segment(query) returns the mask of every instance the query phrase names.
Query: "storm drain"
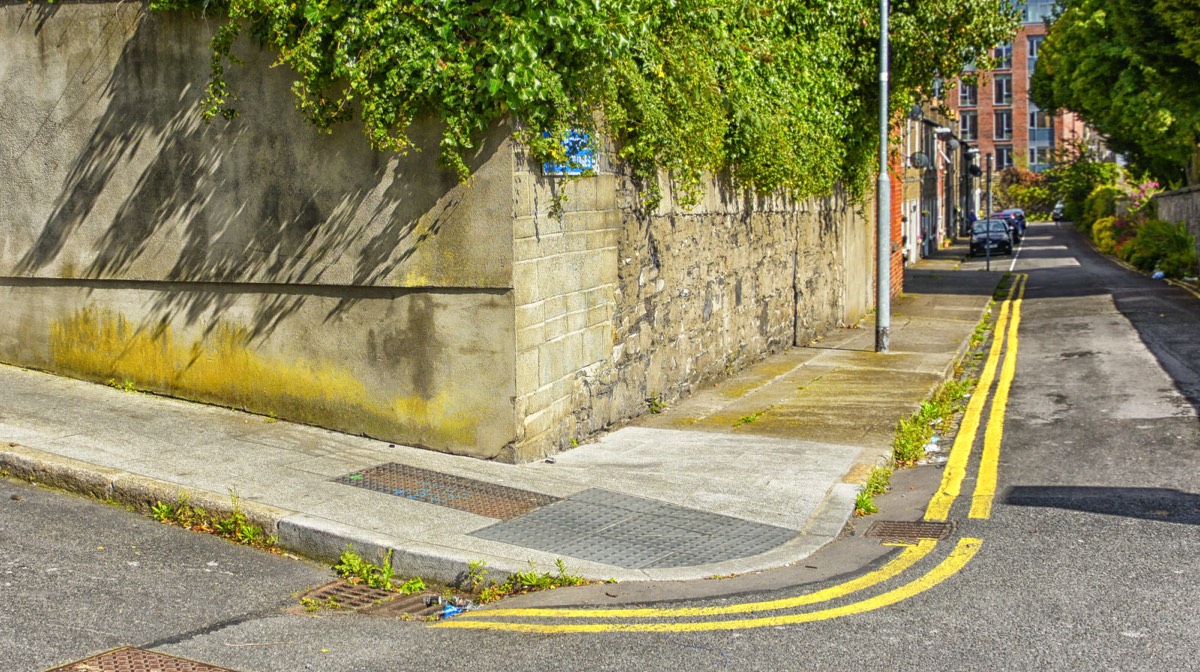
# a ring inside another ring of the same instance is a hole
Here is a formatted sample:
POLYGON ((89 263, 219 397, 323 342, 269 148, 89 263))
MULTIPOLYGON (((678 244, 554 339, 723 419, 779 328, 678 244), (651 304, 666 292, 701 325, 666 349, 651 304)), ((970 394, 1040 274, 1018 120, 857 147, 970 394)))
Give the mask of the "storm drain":
POLYGON ((502 520, 514 518, 560 500, 556 497, 395 463, 387 463, 335 478, 336 482, 502 520))
POLYGON ((123 647, 102 654, 54 668, 46 672, 225 672, 234 672, 229 669, 133 647, 123 647))
POLYGON ((473 536, 564 556, 632 569, 687 567, 714 563, 757 555, 776 548, 799 535, 798 531, 754 522, 599 489, 590 489, 513 519, 504 521, 473 532, 473 536))
POLYGON ((339 580, 308 591, 300 597, 301 604, 307 608, 336 610, 343 609, 378 616, 405 617, 420 619, 434 618, 441 614, 444 607, 435 594, 428 592, 406 595, 393 591, 387 591, 345 581, 339 580))
POLYGON ((922 539, 931 539, 938 540, 948 538, 953 530, 953 524, 946 522, 911 521, 878 521, 871 526, 864 535, 865 537, 880 538, 883 542, 902 543, 916 543, 922 539))

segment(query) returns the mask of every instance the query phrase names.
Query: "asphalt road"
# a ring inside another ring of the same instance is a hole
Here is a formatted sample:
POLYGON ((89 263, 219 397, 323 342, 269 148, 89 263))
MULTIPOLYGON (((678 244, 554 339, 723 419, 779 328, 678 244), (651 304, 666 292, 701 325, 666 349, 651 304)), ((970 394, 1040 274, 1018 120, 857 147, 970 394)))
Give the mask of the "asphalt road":
MULTIPOLYGON (((1028 274, 1006 414, 997 419, 987 406, 959 497, 949 511, 955 532, 894 576, 850 594, 850 580, 889 571, 917 551, 898 549, 851 574, 802 585, 803 567, 759 580, 751 593, 679 601, 663 590, 652 593, 657 611, 638 617, 489 616, 482 610, 459 622, 519 624, 529 631, 452 629, 348 614, 291 615, 280 612, 298 590, 327 581, 329 570, 168 528, 105 505, 9 482, 0 482, 0 555, 4 617, 0 624, 0 667, 35 671, 125 642, 240 670, 939 670, 1200 670, 1200 298, 1118 267, 1092 253, 1073 232, 1048 224, 1031 225, 1018 257, 992 267, 1028 274), (968 517, 987 433, 1000 427, 996 496, 988 519, 968 517), (760 603, 806 595, 824 589, 832 598, 780 608, 760 603), (696 614, 669 610, 700 608, 724 613, 696 614), (596 632, 558 632, 583 625, 596 632)), ((900 475, 879 516, 900 518, 915 509, 912 494, 932 486, 944 473, 931 467, 900 475)), ((805 562, 824 567, 868 560, 883 549, 855 536, 805 562)), ((568 605, 584 594, 556 590, 555 601, 568 605)), ((619 586, 612 593, 636 598, 637 587, 619 586)), ((978 272, 981 260, 969 262, 963 272, 978 272)))

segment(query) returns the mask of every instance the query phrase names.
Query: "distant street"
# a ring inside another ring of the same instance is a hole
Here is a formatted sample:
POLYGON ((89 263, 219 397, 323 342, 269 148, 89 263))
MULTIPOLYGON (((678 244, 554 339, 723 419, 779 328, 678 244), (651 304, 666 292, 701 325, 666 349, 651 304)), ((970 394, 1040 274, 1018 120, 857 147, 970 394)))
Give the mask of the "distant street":
MULTIPOLYGON (((1009 370, 996 366, 995 377, 1008 394, 1006 413, 994 412, 995 396, 983 410, 974 451, 947 519, 956 525, 950 538, 901 552, 814 585, 796 585, 716 598, 671 600, 671 589, 646 590, 651 610, 637 614, 473 614, 446 622, 456 628, 330 612, 285 615, 299 591, 332 580, 332 571, 314 564, 273 556, 165 526, 105 504, 0 480, 0 580, 4 619, 0 619, 0 668, 39 671, 126 643, 241 671, 346 670, 1048 670, 1200 670, 1200 298, 1101 259, 1067 226, 1032 224, 1016 257, 993 258, 993 271, 1025 274, 1005 317, 1021 321, 1008 346, 1009 370), (983 506, 977 485, 986 480, 988 454, 996 459, 995 498, 983 506), (989 454, 984 445, 1002 429, 1002 438, 989 454)), ((934 482, 943 472, 935 466, 899 479, 934 482)), ((832 548, 807 561, 814 564, 851 555, 832 548)), ((576 594, 564 589, 553 594, 558 605, 571 605, 576 594)), ((961 273, 982 272, 983 259, 967 260, 961 273)), ((890 519, 889 498, 882 499, 878 519, 890 519)), ((620 593, 635 596, 638 588, 621 584, 620 593)))

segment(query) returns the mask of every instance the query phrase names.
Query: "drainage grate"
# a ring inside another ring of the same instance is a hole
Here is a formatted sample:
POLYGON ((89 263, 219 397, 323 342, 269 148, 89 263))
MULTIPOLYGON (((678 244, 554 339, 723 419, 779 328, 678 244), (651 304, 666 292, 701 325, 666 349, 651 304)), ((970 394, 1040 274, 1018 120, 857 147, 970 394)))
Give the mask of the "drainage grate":
POLYGON ((590 489, 515 519, 501 522, 473 532, 471 536, 630 569, 667 568, 703 565, 757 555, 779 547, 800 534, 796 531, 599 489, 590 489))
POLYGON ((555 497, 395 463, 388 463, 335 478, 335 482, 346 484, 502 520, 511 519, 560 500, 555 497))
POLYGON ((226 668, 218 667, 199 662, 132 647, 123 647, 102 654, 54 668, 46 672, 234 672, 226 668))
POLYGON ((954 524, 947 522, 907 521, 878 521, 868 529, 864 536, 878 538, 886 542, 902 542, 915 543, 922 539, 944 539, 950 536, 954 524))
POLYGON ((445 607, 436 594, 429 592, 425 592, 406 595, 393 591, 387 591, 345 581, 339 580, 311 590, 300 596, 301 603, 306 607, 333 609, 343 609, 371 615, 422 619, 435 618, 441 614, 445 607))

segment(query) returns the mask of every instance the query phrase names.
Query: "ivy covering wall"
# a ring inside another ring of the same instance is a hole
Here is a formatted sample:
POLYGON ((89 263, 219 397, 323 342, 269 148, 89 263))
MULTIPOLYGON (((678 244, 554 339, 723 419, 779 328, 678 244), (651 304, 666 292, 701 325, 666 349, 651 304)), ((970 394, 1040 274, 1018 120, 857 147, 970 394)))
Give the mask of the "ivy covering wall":
MULTIPOLYGON (((521 138, 541 157, 563 159, 560 138, 570 129, 605 133, 638 176, 651 177, 664 168, 686 196, 697 197, 702 173, 728 171, 738 184, 763 193, 781 189, 799 197, 828 193, 837 182, 863 187, 877 150, 879 6, 874 0, 154 0, 150 6, 161 11, 196 11, 229 18, 213 39, 213 74, 205 115, 232 115, 255 100, 239 99, 224 78, 238 34, 249 33, 296 73, 294 89, 300 111, 320 130, 357 117, 372 147, 403 152, 410 147, 405 131, 416 116, 431 114, 443 119, 442 161, 465 178, 469 172, 464 159, 489 125, 507 114, 519 121, 521 138)), ((984 58, 988 49, 1010 38, 1017 18, 1009 0, 893 0, 891 16, 893 109, 905 109, 926 93, 936 79, 954 80, 964 64, 984 58)))

